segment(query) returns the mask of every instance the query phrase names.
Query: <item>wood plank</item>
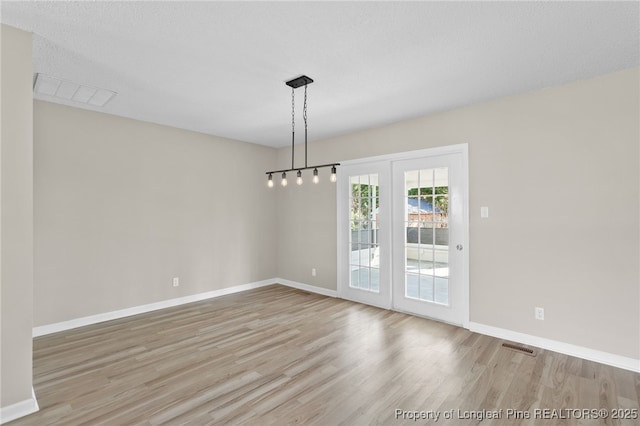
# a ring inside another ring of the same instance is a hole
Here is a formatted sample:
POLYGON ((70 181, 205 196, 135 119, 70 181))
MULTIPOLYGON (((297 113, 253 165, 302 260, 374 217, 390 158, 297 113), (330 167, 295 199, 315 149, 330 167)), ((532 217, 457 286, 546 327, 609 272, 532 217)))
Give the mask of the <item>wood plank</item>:
MULTIPOLYGON (((640 375, 541 349, 534 358, 501 347, 502 341, 457 327, 417 317, 274 285, 241 293, 88 326, 34 339, 34 385, 41 411, 10 423, 14 425, 74 425, 275 424, 355 425, 366 424, 421 424, 434 422, 398 416, 395 410, 440 412, 439 424, 466 425, 605 424, 574 419, 545 420, 528 418, 459 419, 457 410, 472 412, 513 409, 533 414, 534 409, 640 408, 640 375), (441 417, 446 409, 455 412, 451 420, 441 417)), ((607 424, 638 424, 635 420, 607 424)))

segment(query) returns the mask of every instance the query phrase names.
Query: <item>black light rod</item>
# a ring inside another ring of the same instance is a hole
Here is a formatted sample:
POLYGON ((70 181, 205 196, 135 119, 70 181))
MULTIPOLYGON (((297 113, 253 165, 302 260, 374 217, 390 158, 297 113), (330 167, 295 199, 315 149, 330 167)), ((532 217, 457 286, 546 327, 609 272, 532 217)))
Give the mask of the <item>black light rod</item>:
POLYGON ((295 159, 295 88, 292 87, 292 140, 291 161, 292 167, 294 166, 295 162, 294 157, 295 159))
POLYGON ((334 166, 338 166, 341 164, 339 163, 332 163, 330 164, 319 165, 313 166, 303 167, 287 169, 271 171, 264 173, 267 174, 274 174, 278 173, 295 171, 312 169, 330 167, 334 166))

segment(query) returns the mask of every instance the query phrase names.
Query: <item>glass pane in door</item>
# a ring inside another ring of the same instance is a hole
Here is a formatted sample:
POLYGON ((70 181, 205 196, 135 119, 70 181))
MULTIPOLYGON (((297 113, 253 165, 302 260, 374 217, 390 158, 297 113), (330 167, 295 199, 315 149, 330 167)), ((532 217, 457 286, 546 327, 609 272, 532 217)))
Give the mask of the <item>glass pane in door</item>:
POLYGON ((350 254, 350 267, 351 271, 349 287, 378 293, 380 289, 379 285, 380 249, 378 238, 379 226, 379 200, 380 194, 378 180, 378 174, 366 174, 368 175, 353 176, 349 177, 350 235, 349 240, 350 254))
POLYGON ((405 171, 405 208, 404 225, 406 229, 405 250, 405 297, 445 305, 449 305, 449 226, 448 217, 449 183, 448 167, 440 168, 405 171))

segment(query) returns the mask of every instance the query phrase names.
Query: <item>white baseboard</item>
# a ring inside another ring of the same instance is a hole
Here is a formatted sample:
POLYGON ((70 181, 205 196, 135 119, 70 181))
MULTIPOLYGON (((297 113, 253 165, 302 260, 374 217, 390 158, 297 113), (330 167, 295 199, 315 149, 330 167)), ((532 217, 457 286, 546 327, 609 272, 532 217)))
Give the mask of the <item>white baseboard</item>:
POLYGON ((280 278, 274 278, 252 283, 240 285, 184 297, 172 299, 154 303, 88 316, 75 319, 42 326, 34 327, 32 333, 33 337, 37 337, 103 322, 180 305, 209 299, 275 284, 281 284, 290 287, 302 290, 332 297, 337 297, 337 291, 330 290, 280 278))
POLYGON ((162 309, 222 296, 278 283, 274 278, 262 281, 230 287, 212 291, 158 302, 95 315, 88 316, 75 319, 42 326, 34 327, 32 333, 33 337, 37 337, 58 332, 89 325, 162 309))
POLYGON ((0 424, 4 424, 17 419, 39 411, 39 407, 36 399, 34 391, 32 387, 32 397, 28 399, 19 402, 5 407, 0 407, 0 424))
POLYGON ((640 372, 640 359, 636 359, 575 345, 522 333, 500 328, 472 322, 470 322, 469 327, 470 331, 491 336, 498 338, 549 350, 576 357, 636 372, 640 372))
POLYGON ((314 286, 285 279, 279 278, 275 278, 274 281, 275 283, 279 283, 283 285, 301 290, 331 297, 337 297, 337 291, 314 286))

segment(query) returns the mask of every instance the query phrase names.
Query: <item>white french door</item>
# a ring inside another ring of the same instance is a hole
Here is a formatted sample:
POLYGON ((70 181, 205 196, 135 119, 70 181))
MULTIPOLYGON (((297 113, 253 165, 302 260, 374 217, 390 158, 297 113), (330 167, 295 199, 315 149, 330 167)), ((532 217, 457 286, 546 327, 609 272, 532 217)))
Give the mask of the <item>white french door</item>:
POLYGON ((458 154, 447 154, 393 162, 393 207, 394 227, 392 252, 393 256, 393 305, 395 309, 459 325, 465 324, 468 317, 468 298, 466 290, 466 268, 464 251, 466 247, 465 198, 463 189, 462 156, 458 154))
POLYGON ((338 180, 338 289, 340 297, 372 305, 419 315, 458 325, 468 326, 468 261, 467 250, 468 226, 467 199, 467 145, 451 146, 343 163, 338 180))
POLYGON ((338 260, 340 273, 339 290, 340 296, 347 299, 385 308, 391 308, 391 289, 389 285, 391 278, 390 257, 391 251, 391 208, 391 191, 389 167, 387 162, 373 162, 369 163, 341 167, 338 182, 338 192, 344 195, 338 198, 339 225, 338 230, 338 260))

